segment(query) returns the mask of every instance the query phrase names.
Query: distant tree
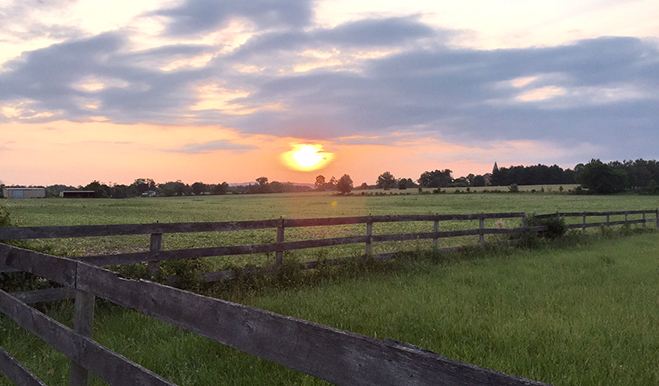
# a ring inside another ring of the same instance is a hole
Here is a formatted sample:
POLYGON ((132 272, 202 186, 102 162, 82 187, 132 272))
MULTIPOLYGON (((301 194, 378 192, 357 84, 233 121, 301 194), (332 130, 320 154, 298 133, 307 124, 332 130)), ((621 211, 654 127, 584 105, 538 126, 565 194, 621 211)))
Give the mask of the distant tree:
POLYGON ((214 185, 211 189, 211 194, 216 195, 223 195, 228 193, 230 188, 228 184, 229 183, 224 182, 223 183, 214 185))
POLYGON ((418 180, 419 184, 424 187, 435 187, 433 188, 442 187, 447 187, 453 180, 451 175, 453 171, 446 169, 442 171, 438 170, 432 171, 427 171, 422 174, 418 180))
POLYGON ((399 190, 403 190, 407 189, 407 186, 406 181, 403 177, 403 179, 398 180, 398 188, 399 190))
POLYGON ((132 195, 138 196, 145 192, 150 190, 153 191, 157 191, 156 183, 153 179, 143 178, 137 178, 129 187, 131 191, 132 195))
POLYGON ((338 191, 343 194, 351 193, 350 192, 353 187, 353 182, 349 175, 345 174, 338 180, 338 181, 336 186, 338 191))
POLYGON ((450 186, 457 187, 468 187, 469 185, 468 179, 464 177, 460 177, 458 178, 453 180, 453 181, 450 185, 450 186))
POLYGON ((368 188, 368 184, 365 182, 363 182, 359 187, 359 189, 363 190, 367 190, 368 188))
POLYGON ((394 176, 388 171, 386 171, 379 176, 376 182, 376 186, 383 189, 387 190, 395 186, 396 186, 396 180, 394 176))
POLYGON ((108 198, 110 195, 110 187, 95 180, 94 180, 83 188, 85 190, 94 191, 94 197, 97 198, 108 198))
POLYGON ((627 188, 628 182, 628 176, 626 171, 620 167, 614 167, 609 164, 605 164, 598 159, 592 159, 590 162, 582 167, 577 174, 577 182, 584 188, 591 192, 599 194, 610 194, 622 192, 627 188))
POLYGON ((202 182, 196 182, 191 185, 191 187, 192 193, 195 195, 200 195, 207 191, 207 185, 202 182))
POLYGON ((482 187, 486 185, 485 179, 483 175, 475 175, 471 181, 471 186, 476 187, 482 187))
POLYGON ((175 181, 172 181, 164 183, 158 185, 159 192, 163 195, 168 197, 175 196, 181 196, 189 194, 192 190, 191 187, 183 183, 179 180, 175 181))
POLYGON ((318 175, 316 178, 314 185, 315 185, 316 189, 324 189, 324 186, 326 183, 325 177, 322 175, 318 175))
POLYGON ((269 182, 267 177, 260 177, 255 180, 257 181, 258 185, 255 192, 258 193, 266 193, 270 192, 269 182))
POLYGON ((128 186, 124 184, 114 184, 111 188, 110 193, 110 197, 115 198, 127 198, 129 195, 129 186, 128 186))

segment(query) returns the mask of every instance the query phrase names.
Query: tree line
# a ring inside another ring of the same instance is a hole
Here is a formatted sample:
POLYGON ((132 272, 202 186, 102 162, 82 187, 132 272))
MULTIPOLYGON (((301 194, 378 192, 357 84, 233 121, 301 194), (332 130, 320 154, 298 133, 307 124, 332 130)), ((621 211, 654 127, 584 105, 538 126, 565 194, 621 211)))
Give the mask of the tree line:
MULTIPOLYGON (((313 186, 297 185, 290 182, 269 181, 267 177, 256 178, 254 183, 230 186, 227 182, 208 184, 199 181, 189 185, 179 180, 160 183, 148 178, 137 178, 131 185, 117 184, 105 184, 95 180, 85 186, 50 185, 46 187, 47 197, 58 197, 60 192, 72 190, 85 190, 94 192, 95 197, 104 198, 123 198, 143 196, 173 196, 243 194, 302 192, 314 190, 333 191, 343 194, 348 194, 354 189, 392 189, 466 187, 571 184, 579 184, 575 194, 611 194, 631 191, 643 194, 659 194, 659 162, 655 160, 615 161, 605 163, 597 159, 592 159, 589 163, 576 165, 574 169, 564 169, 556 165, 549 166, 540 164, 529 166, 494 167, 492 172, 480 175, 471 174, 453 179, 451 169, 425 171, 415 181, 411 178, 396 178, 389 170, 379 175, 371 186, 365 182, 355 188, 351 178, 347 173, 338 179, 333 176, 328 180, 322 175, 317 175, 313 186)), ((0 181, 0 188, 5 187, 0 181)))

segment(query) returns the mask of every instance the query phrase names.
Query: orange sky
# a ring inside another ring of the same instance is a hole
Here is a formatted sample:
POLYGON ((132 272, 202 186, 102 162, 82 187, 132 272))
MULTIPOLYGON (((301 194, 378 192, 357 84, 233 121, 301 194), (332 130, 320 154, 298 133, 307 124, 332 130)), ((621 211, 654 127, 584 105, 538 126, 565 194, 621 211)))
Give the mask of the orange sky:
POLYGON ((0 125, 3 136, 3 153, 2 178, 5 183, 45 185, 56 184, 84 185, 94 180, 109 183, 130 184, 135 178, 151 178, 159 182, 181 180, 190 184, 197 181, 208 183, 229 182, 251 182, 263 175, 271 181, 313 183, 318 174, 337 178, 348 173, 356 184, 366 183, 373 184, 379 174, 389 170, 395 176, 416 179, 426 170, 450 168, 456 177, 472 173, 488 173, 492 167, 491 154, 499 154, 502 159, 512 153, 528 158, 541 144, 529 142, 507 142, 485 149, 441 142, 431 138, 409 138, 404 135, 391 135, 387 138, 388 145, 348 145, 328 141, 312 142, 299 138, 241 134, 235 130, 201 126, 169 127, 150 125, 122 125, 100 122, 79 123, 66 121, 57 121, 44 124, 9 123, 0 125), (283 162, 281 155, 302 142, 322 145, 324 150, 335 155, 323 169, 307 171, 294 170, 283 162), (244 144, 246 149, 224 150, 197 150, 192 154, 181 145, 204 142, 225 140, 239 146, 244 144), (478 153, 486 153, 487 157, 479 157, 478 153))

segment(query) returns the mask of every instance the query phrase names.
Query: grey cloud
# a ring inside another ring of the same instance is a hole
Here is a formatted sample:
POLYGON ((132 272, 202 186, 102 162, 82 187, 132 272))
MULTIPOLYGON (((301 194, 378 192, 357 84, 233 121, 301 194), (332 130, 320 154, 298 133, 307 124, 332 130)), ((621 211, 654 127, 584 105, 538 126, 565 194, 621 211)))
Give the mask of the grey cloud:
POLYGON ((167 34, 172 35, 190 35, 212 31, 221 28, 231 19, 237 17, 243 17, 251 20, 261 27, 286 26, 300 27, 308 24, 312 16, 312 2, 308 0, 252 0, 248 1, 240 0, 226 0, 222 1, 208 0, 187 0, 183 5, 150 13, 153 15, 164 16, 168 17, 170 21, 167 27, 167 34))
POLYGON ((316 33, 316 37, 320 40, 347 46, 355 45, 360 46, 391 46, 405 43, 414 39, 427 38, 434 36, 435 32, 433 28, 421 23, 415 17, 401 17, 399 18, 373 19, 360 20, 343 24, 328 30, 322 30, 316 33))
MULTIPOLYGON (((33 51, 5 66, 8 70, 0 74, 0 101, 30 99, 35 101, 35 110, 63 110, 64 119, 85 120, 87 115, 103 115, 118 123, 144 122, 164 125, 181 123, 220 124, 247 132, 316 139, 336 139, 349 136, 380 137, 393 132, 405 132, 459 142, 482 143, 511 140, 533 140, 557 143, 576 149, 581 142, 606 150, 607 154, 574 155, 580 160, 592 158, 656 158, 655 144, 659 142, 659 47, 635 38, 599 38, 556 47, 491 50, 458 49, 442 44, 452 32, 430 28, 414 18, 374 19, 348 23, 329 29, 296 29, 304 19, 293 12, 288 27, 265 31, 231 54, 218 55, 215 47, 199 45, 176 45, 138 52, 127 52, 123 33, 109 33, 33 51), (299 60, 301 51, 332 47, 344 50, 387 47, 399 53, 372 59, 361 59, 349 69, 318 69, 302 73, 280 73, 299 60), (262 109, 246 115, 230 115, 218 110, 193 111, 188 108, 198 101, 193 86, 214 81, 229 89, 248 90, 250 95, 230 102, 250 108, 277 104, 286 107, 284 111, 262 109), (165 63, 176 58, 191 58, 204 53, 213 53, 216 57, 206 67, 162 72, 149 63, 165 63), (71 86, 88 76, 117 79, 126 85, 94 91, 81 90, 71 86), (563 95, 527 102, 518 99, 521 95, 547 86, 565 91, 563 95), (94 98, 101 102, 98 110, 92 113, 79 107, 79 98, 94 98), (513 87, 511 80, 523 77, 538 77, 523 87, 513 87), (250 74, 234 70, 242 65, 266 68, 250 74), (634 96, 614 95, 628 91, 634 96)), ((249 14, 257 19, 263 15, 246 5, 189 1, 178 11, 201 12, 202 6, 214 8, 231 7, 227 15, 249 14)), ((199 20, 197 29, 184 23, 186 19, 172 16, 171 31, 198 31, 215 28, 230 16, 210 15, 199 20)), ((223 149, 231 143, 189 144, 177 151, 192 153, 223 149)), ((307 3, 294 3, 293 7, 306 10, 307 3)), ((277 11, 271 24, 281 25, 277 11)), ((281 3, 273 3, 281 12, 286 13, 281 3)))
POLYGON ((7 64, 8 71, 0 74, 0 100, 35 100, 34 110, 64 111, 63 119, 83 120, 90 115, 108 116, 112 121, 122 123, 147 122, 166 122, 173 124, 180 122, 185 107, 196 100, 190 90, 190 84, 204 78, 204 70, 188 70, 165 72, 142 66, 142 62, 174 57, 196 55, 206 49, 199 46, 170 47, 138 53, 123 54, 126 42, 122 33, 106 33, 91 38, 54 45, 46 48, 30 52, 7 64), (111 85, 100 90, 87 90, 76 87, 81 81, 97 79, 112 79, 111 85), (86 110, 79 105, 85 97, 100 102, 99 109, 92 111, 86 110))
POLYGON ((167 150, 170 152, 173 152, 191 154, 199 154, 206 153, 214 151, 223 150, 245 150, 256 149, 256 147, 251 145, 247 145, 239 144, 232 143, 226 140, 218 140, 214 141, 200 143, 192 143, 184 145, 180 148, 167 150))
POLYGON ((76 28, 67 26, 46 24, 41 21, 41 14, 59 10, 66 7, 72 0, 54 0, 45 2, 39 1, 14 1, 3 7, 0 7, 0 20, 2 20, 3 26, 7 31, 11 31, 11 41, 41 38, 58 39, 73 38, 81 35, 80 31, 76 28))
POLYGON ((307 32, 293 29, 284 31, 275 32, 254 38, 239 49, 231 56, 233 60, 242 60, 255 56, 267 56, 271 57, 282 51, 287 52, 298 50, 332 48, 337 47, 342 49, 380 47, 401 47, 406 44, 422 39, 431 38, 446 41, 456 33, 451 31, 434 29, 418 21, 416 17, 397 17, 393 18, 370 19, 348 22, 329 29, 314 29, 307 32))

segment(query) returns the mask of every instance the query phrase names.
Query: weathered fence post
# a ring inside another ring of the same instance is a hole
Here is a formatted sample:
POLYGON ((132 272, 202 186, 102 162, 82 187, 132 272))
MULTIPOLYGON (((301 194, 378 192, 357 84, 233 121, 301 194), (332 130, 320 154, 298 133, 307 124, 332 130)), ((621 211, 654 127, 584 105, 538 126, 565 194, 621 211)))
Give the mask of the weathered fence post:
POLYGON ((439 237, 438 239, 437 234, 439 231, 439 220, 437 219, 435 220, 434 221, 434 225, 433 230, 435 234, 434 238, 433 239, 433 249, 436 253, 438 251, 439 247, 439 237))
POLYGON ((624 215, 625 217, 625 219, 624 220, 626 224, 628 220, 628 214, 626 211, 624 215))
MULTIPOLYGON (((283 216, 280 220, 280 224, 277 229, 277 232, 276 241, 278 244, 284 242, 284 219, 283 216)), ((275 256, 275 263, 276 267, 280 267, 282 265, 283 261, 283 249, 280 249, 276 251, 275 256)))
POLYGON ((582 234, 585 235, 586 235, 586 229, 587 219, 587 215, 585 214, 583 214, 582 227, 582 234))
POLYGON ((608 213, 606 216, 606 226, 609 227, 610 227, 610 216, 608 213))
POLYGON ((485 218, 482 216, 480 216, 479 219, 479 243, 482 245, 486 244, 485 243, 484 234, 484 230, 485 218))
POLYGON ((373 226, 373 222, 371 218, 369 217, 368 221, 366 223, 366 235, 367 239, 365 245, 365 254, 367 257, 371 255, 372 255, 372 240, 373 226))
POLYGON ((644 213, 646 212, 642 213, 642 228, 646 229, 646 213, 644 213))
MULTIPOLYGON (((74 330, 84 336, 91 338, 93 333, 93 323, 94 313, 95 295, 81 291, 76 291, 74 317, 74 330)), ((70 386, 89 386, 89 372, 83 367, 72 361, 71 364, 71 371, 70 386)))
POLYGON ((527 229, 527 223, 526 212, 524 212, 523 214, 522 212, 521 223, 521 227, 525 229, 526 227, 527 229))
MULTIPOLYGON (((155 233, 151 234, 150 241, 150 249, 151 257, 154 258, 157 256, 157 252, 161 250, 162 244, 162 233, 155 233)), ((160 273, 160 263, 157 261, 148 261, 147 274, 151 277, 158 277, 160 273)))

